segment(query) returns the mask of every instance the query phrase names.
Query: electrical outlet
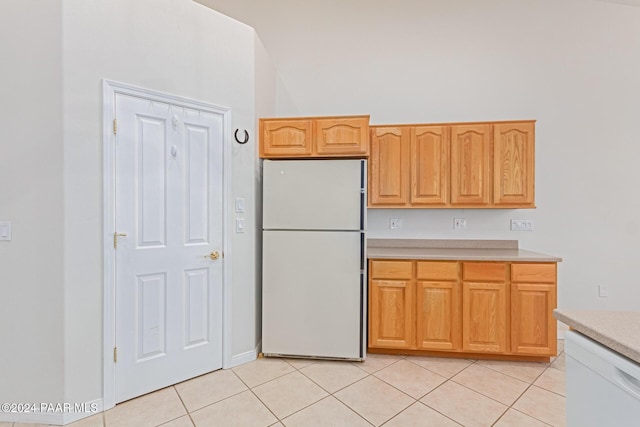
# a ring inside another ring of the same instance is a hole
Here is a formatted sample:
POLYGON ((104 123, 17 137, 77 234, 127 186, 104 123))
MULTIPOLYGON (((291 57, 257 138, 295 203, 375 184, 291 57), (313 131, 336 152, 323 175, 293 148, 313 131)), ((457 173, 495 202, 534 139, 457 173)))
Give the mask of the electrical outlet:
POLYGON ((398 218, 390 218, 389 223, 389 229, 396 230, 401 229, 402 227, 402 219, 398 218))
POLYGON ((608 286, 604 285, 599 285, 598 287, 599 297, 608 297, 609 295, 609 290, 608 286))
POLYGON ((465 230, 466 228, 466 219, 464 218, 454 218, 454 227, 453 225, 454 230, 465 230))
POLYGON ((510 224, 510 230, 513 231, 533 231, 533 221, 531 220, 519 220, 511 219, 510 224))
POLYGON ((0 222, 0 240, 3 241, 11 241, 11 222, 0 222))

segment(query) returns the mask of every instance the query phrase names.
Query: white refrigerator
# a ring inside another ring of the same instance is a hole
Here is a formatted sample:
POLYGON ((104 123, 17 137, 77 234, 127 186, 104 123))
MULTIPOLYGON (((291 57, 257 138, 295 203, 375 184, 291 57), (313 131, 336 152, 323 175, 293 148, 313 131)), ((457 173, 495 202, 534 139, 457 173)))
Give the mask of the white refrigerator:
POLYGON ((365 359, 366 333, 365 292, 366 160, 264 160, 263 165, 263 181, 262 352, 267 356, 280 356, 361 360, 365 359))

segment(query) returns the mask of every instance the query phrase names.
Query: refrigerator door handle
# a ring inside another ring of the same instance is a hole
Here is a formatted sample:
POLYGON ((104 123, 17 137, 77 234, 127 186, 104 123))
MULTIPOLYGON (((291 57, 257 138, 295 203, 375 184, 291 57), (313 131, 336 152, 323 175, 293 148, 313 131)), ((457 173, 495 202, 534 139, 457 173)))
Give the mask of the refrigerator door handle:
POLYGON ((361 168, 360 199, 360 230, 364 232, 365 226, 365 214, 367 206, 366 195, 366 164, 363 159, 360 164, 361 168))

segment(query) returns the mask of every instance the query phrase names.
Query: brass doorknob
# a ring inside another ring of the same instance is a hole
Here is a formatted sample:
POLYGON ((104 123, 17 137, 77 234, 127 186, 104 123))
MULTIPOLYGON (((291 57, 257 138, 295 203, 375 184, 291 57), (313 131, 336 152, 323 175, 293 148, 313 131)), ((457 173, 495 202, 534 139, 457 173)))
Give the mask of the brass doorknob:
POLYGON ((211 259, 212 260, 216 260, 220 257, 220 253, 217 251, 213 251, 207 256, 205 256, 205 258, 207 257, 211 259))

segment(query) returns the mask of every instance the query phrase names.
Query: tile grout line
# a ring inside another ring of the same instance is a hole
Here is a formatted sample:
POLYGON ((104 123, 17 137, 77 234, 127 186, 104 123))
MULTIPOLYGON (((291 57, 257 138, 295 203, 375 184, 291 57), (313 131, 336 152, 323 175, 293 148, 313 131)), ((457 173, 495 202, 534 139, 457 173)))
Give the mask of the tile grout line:
MULTIPOLYGON (((277 423, 282 421, 266 404, 266 403, 261 400, 259 396, 254 392, 253 388, 248 386, 248 384, 232 369, 231 369, 234 374, 248 389, 265 408, 275 417, 277 421, 271 425, 277 424, 277 423)), ((273 378, 276 379, 281 377, 276 377, 278 378, 273 378)), ((265 383, 262 384, 266 384, 266 381, 265 383)))
MULTIPOLYGON (((180 400, 193 426, 197 425, 196 424, 192 417, 190 412, 186 406, 186 405, 182 397, 175 386, 174 384, 173 386, 172 386, 176 394, 180 400)), ((171 420, 167 422, 169 422, 174 421, 172 420, 171 420)), ((182 417, 183 416, 176 418, 177 419, 182 417)), ((165 425, 166 423, 166 422, 164 423, 165 425)))
MULTIPOLYGON (((377 373, 405 359, 407 357, 400 357, 400 358, 382 368, 372 372, 367 371, 359 365, 358 367, 354 361, 350 364, 354 365, 366 373, 365 377, 362 378, 347 385, 332 393, 327 390, 311 378, 304 374, 301 369, 308 367, 306 366, 299 370, 300 373, 329 394, 330 395, 319 400, 323 400, 330 396, 334 397, 339 402, 344 405, 370 425, 375 425, 337 396, 335 394, 372 376, 381 381, 385 382, 374 375, 377 373)), ((394 417, 405 410, 410 406, 414 404, 415 400, 413 397, 396 388, 399 391, 414 400, 411 404, 404 408, 397 414, 394 417)), ((285 419, 311 406, 319 401, 318 401, 289 415, 285 419)), ((390 386, 395 387, 390 384, 390 386)))
MULTIPOLYGON (((245 383, 245 387, 247 387, 247 389, 230 395, 211 403, 207 404, 204 406, 197 408, 192 411, 189 411, 186 407, 186 406, 183 401, 183 406, 185 406, 185 408, 191 419, 191 414, 193 413, 209 407, 229 399, 245 392, 250 389, 249 388, 245 383)), ((177 393, 180 397, 181 401, 183 400, 182 399, 176 388, 177 393)), ((195 423, 192 418, 192 422, 193 422, 195 426, 195 423)))
MULTIPOLYGON (((297 370, 300 374, 319 387, 328 394, 319 400, 312 403, 288 415, 282 419, 278 419, 282 422, 285 419, 290 417, 295 414, 302 411, 319 402, 329 397, 333 397, 352 411, 362 418, 368 423, 372 424, 367 420, 360 414, 343 402, 336 396, 332 393, 327 390, 318 383, 311 378, 306 375, 301 370, 317 363, 313 363, 297 370)), ((335 392, 336 393, 354 384, 363 380, 373 374, 367 374, 366 376, 340 389, 335 392)))
MULTIPOLYGON (((497 421, 504 416, 509 409, 513 409, 513 410, 523 414, 532 418, 544 424, 549 425, 549 424, 542 420, 534 416, 524 412, 520 411, 516 408, 514 406, 527 392, 529 390, 533 387, 535 382, 549 369, 551 368, 551 363, 535 378, 531 381, 527 387, 514 401, 503 414, 499 417, 497 421)), ((559 354, 556 358, 560 356, 564 351, 559 354)), ((546 390, 546 389, 536 386, 537 387, 546 390)), ((556 394, 558 393, 553 393, 556 394)))
MULTIPOLYGON (((428 392, 417 400, 417 402, 423 405, 446 418, 459 425, 463 427, 463 425, 454 419, 436 409, 421 401, 424 398, 441 387, 448 382, 452 382, 458 384, 457 382, 453 381, 453 378, 471 366, 475 364, 480 360, 477 359, 466 359, 462 358, 459 360, 467 360, 471 362, 468 365, 460 370, 449 377, 444 376, 440 374, 414 362, 410 359, 406 359, 417 366, 422 368, 432 373, 446 379, 444 381, 433 389, 428 392)), ((403 410, 401 413, 405 411, 403 410)))

